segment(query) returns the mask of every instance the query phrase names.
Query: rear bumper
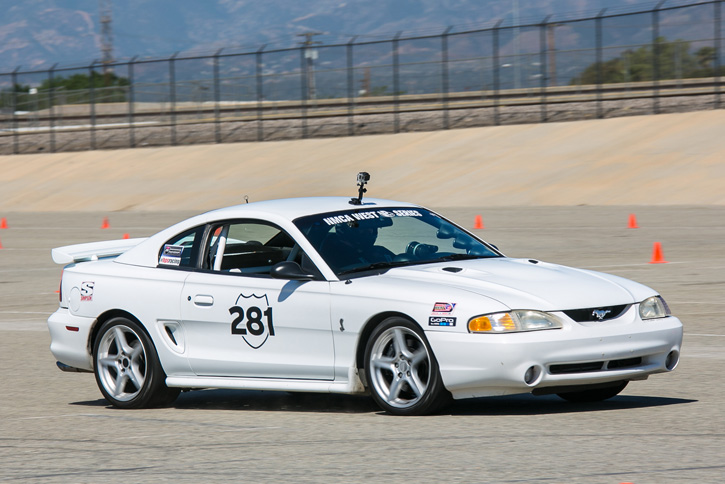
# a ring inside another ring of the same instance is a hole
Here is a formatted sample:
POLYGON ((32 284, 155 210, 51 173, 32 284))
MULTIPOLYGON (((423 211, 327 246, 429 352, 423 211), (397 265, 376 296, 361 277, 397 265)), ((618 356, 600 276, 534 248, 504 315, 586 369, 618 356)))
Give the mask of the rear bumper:
POLYGON ((443 382, 454 398, 463 398, 533 392, 547 394, 546 388, 581 386, 624 380, 646 379, 651 374, 672 371, 678 364, 683 331, 681 322, 675 316, 658 320, 645 321, 638 320, 626 325, 614 327, 601 326, 597 328, 574 326, 563 329, 510 334, 478 334, 443 332, 428 332, 427 336, 438 361, 443 382))
POLYGON ((89 371, 93 370, 91 351, 89 344, 90 332, 95 319, 76 316, 72 316, 67 308, 60 308, 50 316, 47 323, 51 338, 50 351, 60 363, 77 369, 89 371))

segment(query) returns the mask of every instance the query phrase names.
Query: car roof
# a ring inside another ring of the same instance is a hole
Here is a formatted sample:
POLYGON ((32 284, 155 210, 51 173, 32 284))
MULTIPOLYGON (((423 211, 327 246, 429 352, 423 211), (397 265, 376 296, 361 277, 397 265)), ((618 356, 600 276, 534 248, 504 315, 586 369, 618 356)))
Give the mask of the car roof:
POLYGON ((291 220, 304 216, 322 213, 353 210, 360 210, 394 206, 411 207, 418 207, 410 203, 382 199, 364 198, 361 205, 354 205, 350 203, 351 197, 306 197, 304 198, 297 198, 281 199, 253 202, 217 209, 203 214, 212 218, 221 218, 244 217, 251 212, 271 214, 291 220))
POLYGON ((117 257, 116 262, 142 266, 152 267, 157 264, 159 247, 170 238, 184 231, 200 225, 220 220, 245 219, 262 219, 278 224, 286 230, 296 230, 292 221, 300 217, 317 214, 344 211, 349 211, 393 207, 420 207, 410 203, 380 199, 364 198, 361 205, 350 204, 351 197, 309 197, 271 200, 247 203, 214 210, 184 220, 153 235, 121 255, 117 257))

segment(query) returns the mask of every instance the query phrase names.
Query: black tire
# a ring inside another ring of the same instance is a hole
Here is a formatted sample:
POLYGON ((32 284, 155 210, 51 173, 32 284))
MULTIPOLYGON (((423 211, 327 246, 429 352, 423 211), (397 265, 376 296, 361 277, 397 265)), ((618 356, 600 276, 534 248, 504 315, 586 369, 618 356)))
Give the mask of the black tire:
POLYGON ((365 350, 365 368, 369 389, 374 400, 382 409, 391 414, 406 416, 431 414, 450 401, 450 394, 443 385, 436 359, 423 332, 417 325, 406 319, 398 317, 392 317, 385 320, 374 329, 367 342, 365 350))
POLYGON ((94 372, 97 384, 105 399, 118 408, 130 409, 163 406, 171 404, 178 396, 180 389, 168 388, 165 384, 166 376, 161 366, 154 346, 144 329, 137 323, 123 317, 117 317, 105 322, 101 327, 93 344, 94 372))
POLYGON ((577 403, 592 403, 606 400, 619 394, 627 385, 629 381, 621 381, 619 382, 615 382, 613 385, 600 388, 578 391, 562 393, 557 394, 559 397, 570 402, 577 403))

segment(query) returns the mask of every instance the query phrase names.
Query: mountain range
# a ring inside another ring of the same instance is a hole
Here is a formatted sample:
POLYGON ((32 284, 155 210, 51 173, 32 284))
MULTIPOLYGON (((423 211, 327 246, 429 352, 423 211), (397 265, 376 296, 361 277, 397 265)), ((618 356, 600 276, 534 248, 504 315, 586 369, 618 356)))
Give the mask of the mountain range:
MULTIPOLYGON (((392 38, 398 31, 408 35, 438 34, 450 26, 457 32, 491 26, 501 18, 505 25, 537 23, 548 15, 563 19, 594 16, 605 7, 610 12, 627 12, 652 9, 658 2, 638 0, 205 0, 104 0, 1 0, 0 8, 4 12, 0 21, 0 72, 10 72, 18 66, 23 70, 47 68, 55 64, 62 66, 82 66, 101 58, 101 28, 99 4, 109 3, 112 14, 113 57, 120 60, 134 57, 165 57, 177 52, 212 53, 221 49, 227 51, 252 51, 265 44, 270 48, 283 48, 298 45, 304 38, 298 34, 315 31, 314 41, 328 44, 346 42, 354 36, 361 40, 392 38)), ((668 0, 667 5, 697 3, 692 1, 668 0)))

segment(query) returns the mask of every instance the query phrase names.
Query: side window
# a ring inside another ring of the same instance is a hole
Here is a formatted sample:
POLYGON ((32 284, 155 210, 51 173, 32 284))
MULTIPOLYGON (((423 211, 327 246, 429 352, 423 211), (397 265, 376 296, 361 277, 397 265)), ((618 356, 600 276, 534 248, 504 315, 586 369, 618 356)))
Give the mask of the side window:
POLYGON ((192 268, 196 266, 201 238, 205 226, 200 226, 176 236, 165 243, 162 247, 159 256, 158 267, 173 267, 192 268))
POLYGON ((288 260, 300 263, 303 259, 302 251, 292 238, 285 232, 276 226, 259 221, 237 221, 229 223, 219 224, 212 227, 205 251, 204 267, 217 272, 238 273, 246 275, 269 276, 270 270, 277 263, 288 260))

